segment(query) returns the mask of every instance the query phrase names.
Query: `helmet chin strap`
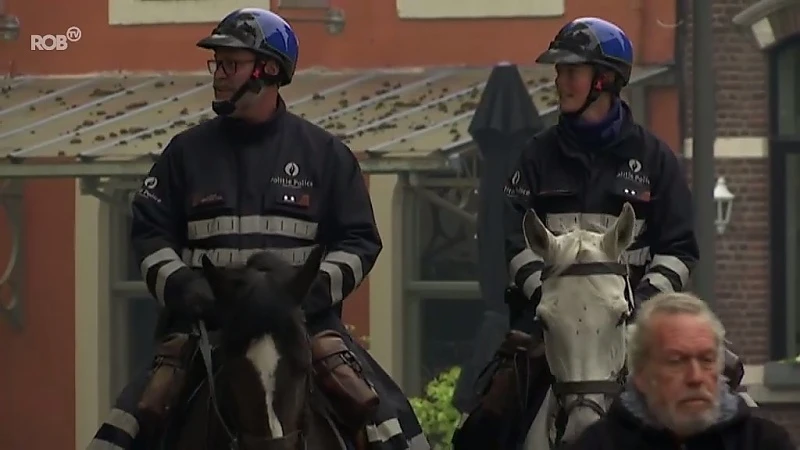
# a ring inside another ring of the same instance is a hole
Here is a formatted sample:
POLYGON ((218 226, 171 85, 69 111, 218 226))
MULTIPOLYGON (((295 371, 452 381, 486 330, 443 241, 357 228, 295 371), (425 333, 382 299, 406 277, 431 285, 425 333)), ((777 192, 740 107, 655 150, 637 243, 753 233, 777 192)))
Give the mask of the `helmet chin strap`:
POLYGON ((606 87, 603 81, 601 72, 596 66, 593 70, 592 84, 586 99, 581 107, 575 111, 562 114, 570 118, 577 119, 598 99, 603 92, 610 92, 606 87))
POLYGON ((248 92, 258 93, 262 89, 263 83, 257 78, 253 76, 250 78, 228 99, 220 101, 212 101, 212 109, 217 115, 226 116, 233 114, 236 109, 236 103, 248 92))
POLYGON ((212 109, 217 115, 226 116, 233 114, 236 109, 236 104, 247 92, 251 92, 257 94, 265 87, 271 85, 279 85, 280 81, 280 75, 273 75, 264 73, 262 66, 257 66, 249 78, 229 99, 220 101, 212 101, 212 109))

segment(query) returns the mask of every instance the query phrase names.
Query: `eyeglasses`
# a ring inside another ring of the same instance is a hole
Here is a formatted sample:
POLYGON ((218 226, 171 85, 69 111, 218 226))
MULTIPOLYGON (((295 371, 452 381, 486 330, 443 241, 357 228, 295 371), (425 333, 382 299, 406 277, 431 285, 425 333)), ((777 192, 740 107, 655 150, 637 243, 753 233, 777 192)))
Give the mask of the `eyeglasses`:
POLYGON ((255 62, 254 58, 249 60, 208 60, 207 65, 209 72, 213 75, 221 68, 223 72, 226 76, 230 76, 236 73, 239 66, 239 64, 246 64, 255 62))

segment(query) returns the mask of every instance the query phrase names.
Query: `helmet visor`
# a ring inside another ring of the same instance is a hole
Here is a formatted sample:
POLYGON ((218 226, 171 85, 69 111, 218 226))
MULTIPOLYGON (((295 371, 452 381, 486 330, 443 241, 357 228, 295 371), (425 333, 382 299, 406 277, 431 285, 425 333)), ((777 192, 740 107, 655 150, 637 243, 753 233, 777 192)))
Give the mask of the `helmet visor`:
POLYGON ((201 48, 212 50, 218 48, 235 48, 252 49, 252 46, 248 45, 238 38, 227 34, 211 34, 211 35, 198 41, 197 46, 201 48))
POLYGON ((538 56, 535 62, 539 64, 579 64, 588 63, 591 61, 584 56, 568 50, 555 48, 550 48, 538 56))

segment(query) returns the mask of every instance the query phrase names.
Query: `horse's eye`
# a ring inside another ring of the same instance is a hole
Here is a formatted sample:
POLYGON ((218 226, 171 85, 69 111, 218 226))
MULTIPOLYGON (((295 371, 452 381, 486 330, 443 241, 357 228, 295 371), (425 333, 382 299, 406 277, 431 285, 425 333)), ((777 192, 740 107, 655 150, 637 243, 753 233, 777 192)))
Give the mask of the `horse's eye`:
POLYGON ((628 321, 630 317, 630 315, 627 311, 620 316, 620 317, 618 322, 616 326, 619 327, 626 324, 628 321))

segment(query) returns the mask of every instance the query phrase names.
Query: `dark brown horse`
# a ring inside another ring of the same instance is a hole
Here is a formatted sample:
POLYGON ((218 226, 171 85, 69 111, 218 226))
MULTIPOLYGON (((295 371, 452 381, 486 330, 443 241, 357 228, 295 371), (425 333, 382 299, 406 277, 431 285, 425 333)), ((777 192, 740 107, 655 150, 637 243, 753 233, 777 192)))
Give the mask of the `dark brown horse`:
POLYGON ((348 448, 323 408, 316 406, 325 404, 312 387, 312 361, 309 341, 300 304, 318 274, 322 253, 318 248, 311 254, 303 267, 297 269, 268 253, 259 253, 250 258, 246 266, 235 268, 217 268, 207 259, 203 261, 204 272, 219 302, 219 344, 211 365, 210 345, 202 328, 200 342, 201 354, 194 359, 203 361, 205 369, 198 371, 202 383, 189 398, 187 411, 180 415, 183 419, 173 427, 170 449, 189 450, 341 450, 348 448))

